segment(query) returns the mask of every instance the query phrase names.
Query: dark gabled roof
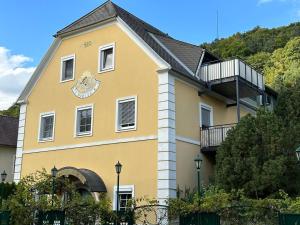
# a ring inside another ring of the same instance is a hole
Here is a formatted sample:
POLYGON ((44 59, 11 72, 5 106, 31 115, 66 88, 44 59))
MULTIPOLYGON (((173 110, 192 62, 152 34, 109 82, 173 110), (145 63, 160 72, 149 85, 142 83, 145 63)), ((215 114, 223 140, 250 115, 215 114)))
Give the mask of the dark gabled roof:
POLYGON ((0 145, 9 146, 15 147, 17 144, 18 126, 18 118, 7 116, 0 116, 0 145))
POLYGON ((202 53, 204 52, 204 49, 198 46, 194 45, 184 42, 176 40, 172 38, 158 35, 154 36, 165 46, 182 62, 191 70, 195 73, 196 73, 202 53))
POLYGON ((175 40, 167 34, 163 32, 128 12, 110 1, 108 1, 97 8, 74 22, 68 26, 57 32, 56 36, 64 35, 105 21, 114 18, 119 17, 137 34, 164 60, 169 64, 170 64, 173 70, 190 78, 198 82, 198 79, 189 71, 196 72, 201 57, 204 52, 202 48, 197 46, 175 40), (165 46, 163 46, 155 40, 152 35, 153 35, 165 46))

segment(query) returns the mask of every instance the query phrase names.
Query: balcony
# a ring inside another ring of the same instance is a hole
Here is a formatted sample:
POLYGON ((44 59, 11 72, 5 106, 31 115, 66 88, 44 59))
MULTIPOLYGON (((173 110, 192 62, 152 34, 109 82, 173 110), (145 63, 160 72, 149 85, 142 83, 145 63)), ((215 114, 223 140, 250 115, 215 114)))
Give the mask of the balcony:
POLYGON ((215 153, 217 147, 224 141, 227 136, 228 131, 236 125, 237 124, 224 124, 226 125, 221 125, 213 126, 205 128, 202 128, 200 132, 201 134, 201 150, 202 152, 211 153, 215 153))
POLYGON ((263 75, 258 72, 241 60, 239 59, 233 59, 226 61, 220 62, 203 65, 200 69, 200 79, 208 84, 208 87, 212 90, 226 97, 231 99, 236 100, 237 94, 237 88, 239 93, 239 98, 244 98, 259 95, 264 92, 264 79, 263 75))

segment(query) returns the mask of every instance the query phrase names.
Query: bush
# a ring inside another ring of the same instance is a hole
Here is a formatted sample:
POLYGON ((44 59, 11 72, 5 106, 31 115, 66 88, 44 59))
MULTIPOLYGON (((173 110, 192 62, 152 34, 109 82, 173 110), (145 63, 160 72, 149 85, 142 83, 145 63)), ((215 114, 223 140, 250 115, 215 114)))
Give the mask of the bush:
POLYGON ((36 220, 36 216, 38 212, 45 212, 54 210, 65 211, 68 222, 72 225, 86 225, 95 224, 100 218, 104 223, 110 220, 113 216, 110 202, 104 194, 97 203, 91 196, 82 196, 77 192, 75 187, 66 179, 59 178, 54 180, 55 190, 52 200, 52 186, 53 178, 43 170, 25 177, 17 184, 15 192, 3 203, 3 210, 7 210, 10 211, 11 217, 11 225, 32 225, 36 220))

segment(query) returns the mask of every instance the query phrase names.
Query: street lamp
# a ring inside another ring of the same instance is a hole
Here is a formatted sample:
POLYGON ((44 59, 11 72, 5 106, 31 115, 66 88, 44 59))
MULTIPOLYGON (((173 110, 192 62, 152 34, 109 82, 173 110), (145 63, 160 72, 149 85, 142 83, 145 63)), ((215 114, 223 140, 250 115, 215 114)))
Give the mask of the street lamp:
POLYGON ((2 174, 1 172, 1 181, 4 182, 5 182, 6 178, 7 178, 7 174, 5 170, 4 170, 2 174))
POLYGON ((117 175, 117 205, 116 209, 117 217, 117 224, 120 224, 118 223, 119 221, 119 178, 122 168, 122 164, 118 161, 116 165, 115 163, 115 168, 117 175))
POLYGON ((300 162, 300 145, 296 150, 296 154, 298 162, 300 162))
POLYGON ((198 196, 200 200, 200 175, 201 165, 203 160, 201 159, 199 155, 194 159, 196 166, 196 167, 198 178, 198 196))
POLYGON ((55 185, 55 179, 58 171, 56 167, 55 166, 51 169, 52 183, 52 205, 53 207, 54 199, 55 185))

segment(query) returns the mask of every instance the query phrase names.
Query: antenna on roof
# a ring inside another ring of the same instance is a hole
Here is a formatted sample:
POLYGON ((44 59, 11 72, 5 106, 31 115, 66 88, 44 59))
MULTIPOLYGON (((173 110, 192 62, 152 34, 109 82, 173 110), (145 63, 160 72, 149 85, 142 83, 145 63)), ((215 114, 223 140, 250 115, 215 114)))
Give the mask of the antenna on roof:
POLYGON ((219 13, 217 9, 216 18, 216 32, 217 30, 216 36, 217 34, 216 39, 219 40, 219 13))

